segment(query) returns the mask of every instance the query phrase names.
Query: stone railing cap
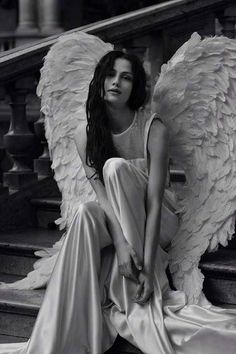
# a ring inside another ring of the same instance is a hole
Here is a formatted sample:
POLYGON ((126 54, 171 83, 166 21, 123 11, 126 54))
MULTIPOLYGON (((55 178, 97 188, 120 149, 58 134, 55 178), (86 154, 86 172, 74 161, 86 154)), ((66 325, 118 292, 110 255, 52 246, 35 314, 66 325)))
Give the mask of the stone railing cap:
MULTIPOLYGON (((88 33, 97 35, 105 41, 118 42, 127 37, 134 37, 143 34, 152 28, 159 29, 165 23, 167 23, 176 18, 186 15, 198 10, 213 9, 216 11, 235 4, 235 0, 171 0, 163 3, 151 6, 105 20, 77 28, 66 33, 72 33, 78 31, 84 31, 88 33)), ((29 74, 39 69, 42 64, 42 60, 50 47, 57 39, 60 34, 16 48, 0 54, 0 84, 8 81, 15 80, 16 75, 23 75, 27 72, 29 74)))

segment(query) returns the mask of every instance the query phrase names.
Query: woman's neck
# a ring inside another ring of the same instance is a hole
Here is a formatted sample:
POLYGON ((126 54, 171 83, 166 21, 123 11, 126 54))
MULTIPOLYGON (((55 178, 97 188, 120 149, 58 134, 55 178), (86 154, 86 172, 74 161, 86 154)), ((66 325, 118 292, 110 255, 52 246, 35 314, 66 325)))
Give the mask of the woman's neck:
POLYGON ((135 115, 134 111, 127 107, 119 108, 108 106, 107 109, 110 125, 112 133, 117 134, 119 134, 126 130, 132 123, 135 115))

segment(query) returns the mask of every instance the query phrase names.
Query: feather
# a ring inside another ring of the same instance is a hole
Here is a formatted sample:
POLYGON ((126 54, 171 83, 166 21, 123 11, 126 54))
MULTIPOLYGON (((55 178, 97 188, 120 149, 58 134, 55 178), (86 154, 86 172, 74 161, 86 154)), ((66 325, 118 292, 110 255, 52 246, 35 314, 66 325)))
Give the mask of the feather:
POLYGON ((54 175, 62 195, 61 217, 57 222, 62 229, 69 226, 78 207, 84 200, 89 201, 96 200, 96 196, 89 181, 86 178, 82 163, 76 148, 73 137, 75 130, 82 121, 86 120, 85 107, 89 85, 96 65, 102 56, 113 49, 113 45, 105 43, 95 36, 89 35, 81 32, 60 36, 57 43, 52 46, 45 58, 44 64, 41 70, 41 78, 37 89, 37 93, 41 98, 41 110, 45 116, 45 124, 46 134, 54 171, 54 175))
MULTIPOLYGON (((90 183, 86 177, 85 172, 74 141, 74 134, 75 130, 80 124, 86 120, 85 105, 87 99, 89 84, 92 78, 94 71, 96 65, 102 56, 113 49, 112 45, 104 42, 97 37, 81 32, 60 36, 57 41, 50 49, 44 60, 44 64, 41 70, 41 77, 37 89, 37 94, 41 99, 41 110, 45 117, 45 134, 48 144, 50 157, 52 161, 52 167, 54 171, 54 177, 62 194, 61 213, 61 217, 54 222, 59 225, 60 229, 68 228, 71 223, 79 205, 84 202, 96 200, 96 195, 90 183)), ((56 261, 59 251, 64 241, 65 235, 52 248, 36 252, 42 259, 36 262, 34 266, 34 270, 27 275, 27 277, 12 284, 0 284, 0 288, 30 289, 34 289, 42 287, 46 285, 49 279, 56 261)))
POLYGON ((216 250, 219 244, 225 246, 234 232, 236 201, 236 166, 235 162, 236 154, 236 79, 236 41, 222 36, 203 39, 195 32, 191 37, 161 69, 159 78, 155 86, 153 98, 153 110, 158 112, 170 131, 170 154, 174 161, 184 169, 187 182, 184 187, 176 190, 177 198, 180 202, 181 217, 180 226, 172 242, 169 253, 170 257, 170 269, 172 273, 175 286, 186 293, 189 303, 197 303, 201 295, 204 277, 198 267, 201 255, 207 250, 211 251, 216 250))

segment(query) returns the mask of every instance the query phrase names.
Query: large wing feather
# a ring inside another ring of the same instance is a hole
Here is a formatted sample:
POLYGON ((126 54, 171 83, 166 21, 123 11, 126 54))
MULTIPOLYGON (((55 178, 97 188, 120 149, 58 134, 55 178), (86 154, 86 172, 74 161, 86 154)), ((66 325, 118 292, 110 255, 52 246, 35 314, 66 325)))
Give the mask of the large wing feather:
MULTIPOLYGON (((41 110, 45 116, 45 128, 54 175, 62 195, 61 214, 61 218, 56 221, 60 226, 60 229, 68 228, 70 225, 79 205, 84 202, 96 200, 96 195, 90 183, 86 177, 85 172, 74 141, 74 135, 75 131, 86 119, 85 107, 89 86, 96 65, 102 56, 113 49, 112 45, 104 42, 97 37, 81 32, 60 36, 58 41, 52 46, 45 58, 44 64, 41 70, 41 78, 37 89, 37 93, 41 98, 41 110)), ((29 289, 35 289, 45 286, 49 280, 59 252, 64 240, 67 234, 64 234, 61 239, 50 248, 35 253, 42 258, 34 264, 34 270, 28 274, 26 278, 11 284, 0 283, 0 288, 29 289)))
POLYGON ((55 45, 53 45, 45 58, 44 65, 41 71, 41 78, 38 86, 37 93, 41 98, 41 110, 45 116, 45 124, 46 136, 48 143, 55 178, 62 194, 61 217, 57 222, 62 230, 65 226, 69 226, 79 205, 84 202, 97 199, 95 193, 85 175, 81 160, 77 151, 74 141, 74 133, 76 129, 86 118, 85 107, 89 85, 93 75, 95 67, 102 56, 113 49, 112 45, 104 42, 95 36, 89 35, 81 32, 71 34, 62 36, 55 45))
POLYGON ((226 246, 234 231, 236 202, 236 41, 222 36, 203 39, 195 32, 189 40, 179 49, 168 63, 162 66, 161 73, 154 90, 153 101, 153 109, 162 117, 170 132, 170 154, 176 163, 184 169, 187 182, 182 188, 178 188, 178 196, 180 203, 180 226, 177 233, 172 242, 170 253, 170 267, 174 280, 175 286, 185 292, 190 303, 197 303, 200 296, 204 277, 198 267, 201 255, 207 250, 212 251, 216 250, 219 244, 226 246))

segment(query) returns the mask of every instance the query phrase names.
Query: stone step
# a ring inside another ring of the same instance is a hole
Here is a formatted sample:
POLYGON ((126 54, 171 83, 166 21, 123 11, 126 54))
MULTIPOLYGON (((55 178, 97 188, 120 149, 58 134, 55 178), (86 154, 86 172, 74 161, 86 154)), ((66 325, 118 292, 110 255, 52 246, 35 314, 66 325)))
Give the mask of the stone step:
POLYGON ((0 234, 0 272, 8 274, 15 274, 20 276, 24 276, 33 269, 33 265, 38 257, 34 255, 35 251, 36 251, 50 247, 57 241, 58 241, 61 235, 61 232, 57 230, 48 230, 36 228, 32 229, 29 229, 17 231, 13 231, 0 234))
MULTIPOLYGON (((22 339, 30 336, 34 322, 43 299, 44 290, 24 291, 18 291, 9 289, 11 290, 0 290, 0 335, 18 337, 22 339)), ((200 266, 207 278, 204 285, 205 290, 209 299, 210 300, 215 303, 223 303, 236 304, 236 251, 223 249, 212 254, 208 254, 203 257, 200 266)), ((121 339, 119 339, 116 343, 115 347, 106 354, 121 354, 128 353, 141 354, 141 352, 121 339)), ((19 276, 0 274, 0 281, 12 280, 16 280, 19 276)))
MULTIPOLYGON (((27 341, 31 334, 41 304, 43 300, 44 290, 25 291, 7 290, 0 290, 0 343, 7 343, 27 341)), ((120 337, 118 337, 114 345, 106 354, 129 354, 142 354, 142 352, 120 337)))
POLYGON ((53 211, 60 211, 60 209, 61 199, 56 197, 53 197, 49 198, 37 198, 31 199, 31 204, 35 206, 39 209, 41 209, 53 211))
MULTIPOLYGON (((14 343, 27 341, 30 336, 41 304, 43 300, 44 290, 25 291, 7 290, 0 290, 0 343, 14 343)), ((120 337, 118 337, 113 348, 106 352, 106 354, 129 354, 142 354, 141 351, 136 348, 124 340, 120 337)), ((7 281, 11 282, 19 279, 19 277, 0 273, 0 281, 7 281)))
POLYGON ((217 252, 205 254, 202 258, 200 264, 200 268, 205 276, 204 285, 203 289, 207 297, 212 303, 219 304, 236 304, 236 249, 219 249, 217 252))
POLYGON ((13 282, 19 280, 23 278, 23 276, 15 274, 0 273, 0 282, 12 283, 13 282))
POLYGON ((31 204, 33 208, 34 208, 36 212, 37 222, 39 227, 49 229, 55 229, 57 228, 54 222, 54 221, 60 217, 60 208, 61 200, 58 196, 53 198, 37 198, 31 199, 31 204))
POLYGON ((175 182, 179 182, 183 183, 186 182, 186 179, 184 171, 180 169, 176 168, 171 168, 170 171, 170 182, 174 183, 175 182))
MULTIPOLYGON (((8 289, 0 289, 0 343, 9 343, 27 341, 31 334, 34 323, 43 299, 44 294, 45 290, 40 290, 28 291, 8 289)), ((10 283, 20 279, 20 276, 0 273, 0 281, 8 282, 10 283)))
POLYGON ((23 338, 26 340, 30 337, 40 306, 42 302, 45 290, 37 290, 31 291, 7 289, 0 289, 0 334, 3 335, 23 338))
POLYGON ((0 343, 16 343, 23 342, 27 341, 27 338, 21 337, 12 336, 4 335, 0 335, 0 343))

